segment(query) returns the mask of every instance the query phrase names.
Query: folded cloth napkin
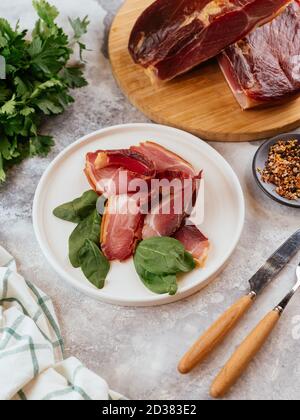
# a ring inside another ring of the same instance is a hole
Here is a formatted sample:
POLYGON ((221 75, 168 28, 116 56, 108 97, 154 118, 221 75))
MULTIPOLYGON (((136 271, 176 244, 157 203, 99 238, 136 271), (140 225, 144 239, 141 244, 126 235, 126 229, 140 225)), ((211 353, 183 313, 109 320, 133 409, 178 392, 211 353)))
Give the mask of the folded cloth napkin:
POLYGON ((101 378, 86 368, 74 357, 64 360, 63 340, 52 303, 49 297, 32 284, 17 273, 15 259, 0 246, 0 400, 106 400, 110 399, 117 400, 124 399, 121 395, 109 390, 107 383, 101 378))

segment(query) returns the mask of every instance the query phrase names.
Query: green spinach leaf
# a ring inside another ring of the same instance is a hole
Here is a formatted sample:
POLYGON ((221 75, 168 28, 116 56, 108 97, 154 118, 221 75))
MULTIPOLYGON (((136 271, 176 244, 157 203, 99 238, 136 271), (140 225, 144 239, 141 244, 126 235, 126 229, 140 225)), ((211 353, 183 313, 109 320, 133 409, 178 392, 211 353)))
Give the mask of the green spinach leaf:
POLYGON ((85 192, 81 197, 57 207, 53 212, 55 216, 63 220, 69 221, 75 223, 79 223, 91 214, 95 210, 98 198, 99 198, 98 194, 92 190, 88 190, 90 191, 85 192))
POLYGON ((110 263, 95 243, 88 239, 87 239, 83 246, 80 250, 78 255, 81 268, 85 276, 93 285, 99 289, 102 289, 104 286, 106 278, 110 268, 110 263))
POLYGON ((154 237, 143 241, 139 244, 137 253, 136 254, 136 259, 146 270, 156 274, 167 273, 188 272, 192 270, 195 266, 193 258, 190 258, 188 252, 187 254, 184 247, 180 242, 173 238, 167 237, 154 237))
POLYGON ((167 293, 171 295, 175 295, 178 289, 176 274, 154 274, 150 272, 145 270, 141 265, 135 263, 136 270, 140 278, 146 287, 154 293, 159 294, 165 294, 167 293))
POLYGON ((87 218, 80 222, 71 235, 69 239, 69 258, 71 263, 75 268, 79 268, 81 265, 79 257, 79 252, 83 247, 87 239, 91 240, 95 244, 99 245, 100 241, 100 235, 101 217, 97 211, 98 210, 94 210, 87 218))
POLYGON ((195 267, 195 262, 193 256, 185 250, 184 246, 180 242, 175 239, 167 237, 157 237, 143 240, 137 248, 134 258, 134 262, 137 273, 143 282, 152 292, 160 294, 167 293, 171 295, 175 294, 177 291, 176 275, 180 273, 186 273, 192 271, 195 267))

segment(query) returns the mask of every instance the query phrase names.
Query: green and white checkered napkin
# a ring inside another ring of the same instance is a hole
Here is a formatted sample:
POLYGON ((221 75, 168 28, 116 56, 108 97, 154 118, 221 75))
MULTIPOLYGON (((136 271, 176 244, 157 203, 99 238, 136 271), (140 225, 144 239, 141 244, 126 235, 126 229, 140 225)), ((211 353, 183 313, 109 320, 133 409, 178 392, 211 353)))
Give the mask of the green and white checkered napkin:
POLYGON ((86 368, 76 358, 63 359, 63 342, 51 299, 17 273, 15 259, 0 246, 0 400, 21 400, 92 400, 123 399, 121 395, 110 391, 104 380, 86 368))

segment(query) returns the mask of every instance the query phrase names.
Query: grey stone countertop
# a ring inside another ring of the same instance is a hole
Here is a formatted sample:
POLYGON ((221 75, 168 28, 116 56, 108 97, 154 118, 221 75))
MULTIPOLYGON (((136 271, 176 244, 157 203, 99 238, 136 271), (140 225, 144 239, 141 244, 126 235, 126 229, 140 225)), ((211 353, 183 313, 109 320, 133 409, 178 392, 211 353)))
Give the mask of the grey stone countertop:
MULTIPOLYGON (((133 108, 120 91, 113 78, 107 56, 107 34, 112 17, 122 0, 52 0, 62 12, 63 17, 89 14, 91 22, 87 43, 92 50, 88 53, 86 74, 89 81, 89 86, 75 93, 76 102, 66 113, 45 123, 43 130, 56 138, 56 145, 47 158, 28 160, 11 170, 6 184, 0 187, 0 243, 17 258, 21 273, 49 294, 53 299, 65 339, 67 354, 76 356, 91 369, 106 379, 111 388, 133 399, 209 399, 208 389, 212 380, 236 346, 254 326, 283 296, 293 283, 295 259, 259 299, 257 303, 231 336, 203 365, 187 376, 180 376, 176 370, 178 360, 185 350, 212 321, 247 290, 247 280, 285 239, 299 227, 299 210, 281 206, 267 198, 254 183, 251 171, 251 161, 260 142, 236 144, 212 143, 214 147, 225 157, 238 175, 246 198, 246 223, 240 242, 223 273, 203 291, 189 298, 170 305, 150 308, 126 308, 113 306, 92 300, 69 287, 52 269, 45 259, 34 236, 31 217, 33 196, 41 175, 54 157, 69 144, 84 135, 103 127, 122 123, 137 122, 147 122, 147 118, 133 108)), ((299 399, 300 392, 300 293, 291 303, 276 330, 262 351, 251 365, 247 373, 229 395, 227 399, 299 399)), ((1 0, 0 14, 15 22, 20 17, 22 27, 30 27, 36 18, 29 0, 1 0)))

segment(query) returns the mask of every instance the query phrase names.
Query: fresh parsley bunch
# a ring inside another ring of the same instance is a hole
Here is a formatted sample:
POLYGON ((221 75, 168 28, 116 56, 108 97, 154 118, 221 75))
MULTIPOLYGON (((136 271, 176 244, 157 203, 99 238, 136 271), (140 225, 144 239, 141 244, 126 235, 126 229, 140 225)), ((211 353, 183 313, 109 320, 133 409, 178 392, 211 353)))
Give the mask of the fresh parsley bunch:
POLYGON ((33 0, 33 5, 39 17, 32 34, 31 41, 27 36, 27 31, 20 31, 18 23, 14 30, 7 20, 0 18, 0 54, 6 61, 6 80, 0 80, 0 182, 5 181, 7 168, 29 156, 45 156, 54 143, 52 137, 39 134, 39 128, 43 117, 62 113, 74 100, 70 94, 70 89, 84 87, 87 83, 82 74, 82 53, 86 48, 80 40, 82 35, 86 33, 89 22, 87 17, 82 19, 69 20, 74 32, 74 36, 71 40, 55 22, 59 13, 56 8, 52 6, 44 0, 33 0), (76 45, 79 49, 81 64, 75 67, 68 64, 76 45))

